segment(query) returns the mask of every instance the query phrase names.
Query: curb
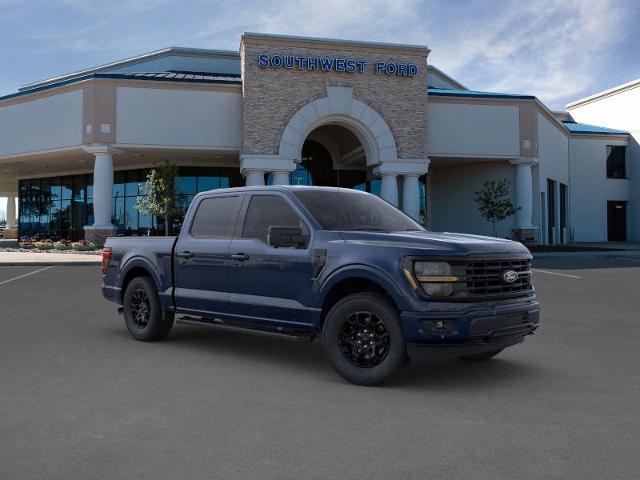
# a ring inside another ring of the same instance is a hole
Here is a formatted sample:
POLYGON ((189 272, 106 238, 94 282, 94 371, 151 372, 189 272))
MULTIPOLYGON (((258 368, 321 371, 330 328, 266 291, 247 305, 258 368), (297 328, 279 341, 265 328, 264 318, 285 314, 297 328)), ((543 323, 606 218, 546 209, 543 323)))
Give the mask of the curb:
POLYGON ((14 262, 10 261, 8 262, 0 262, 0 267, 5 266, 67 266, 71 267, 76 266, 100 266, 101 262, 80 261, 70 262, 54 262, 38 261, 34 261, 14 262))
POLYGON ((640 251, 636 250, 618 251, 596 251, 574 252, 542 252, 532 253, 533 258, 556 258, 567 257, 578 258, 582 257, 586 258, 593 257, 601 258, 606 257, 629 257, 640 258, 640 251))

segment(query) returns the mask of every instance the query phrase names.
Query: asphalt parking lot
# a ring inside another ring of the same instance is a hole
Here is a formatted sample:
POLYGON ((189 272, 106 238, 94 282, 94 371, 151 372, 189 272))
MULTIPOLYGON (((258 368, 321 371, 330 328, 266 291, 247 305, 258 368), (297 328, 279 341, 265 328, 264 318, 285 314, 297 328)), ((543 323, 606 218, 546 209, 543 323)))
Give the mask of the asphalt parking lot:
POLYGON ((640 472, 640 259, 542 259, 535 262, 535 280, 543 310, 541 329, 526 342, 481 365, 454 360, 437 362, 413 361, 387 386, 371 388, 352 386, 341 379, 325 361, 320 342, 306 345, 177 325, 166 341, 149 344, 133 341, 116 315, 115 306, 101 299, 98 267, 0 267, 0 479, 136 478, 243 479, 390 479, 638 479, 640 472))

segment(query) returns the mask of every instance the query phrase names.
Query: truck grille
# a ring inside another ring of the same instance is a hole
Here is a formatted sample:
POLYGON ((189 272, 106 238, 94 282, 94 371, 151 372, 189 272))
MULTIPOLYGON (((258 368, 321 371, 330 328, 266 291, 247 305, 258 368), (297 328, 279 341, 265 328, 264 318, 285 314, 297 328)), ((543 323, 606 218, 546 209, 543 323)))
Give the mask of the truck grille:
POLYGON ((469 336, 477 338, 496 337, 514 335, 525 335, 534 331, 539 326, 539 311, 535 311, 518 313, 498 316, 472 319, 469 325, 469 336))
POLYGON ((465 284, 465 289, 467 294, 472 297, 476 297, 514 295, 527 293, 533 290, 531 279, 531 261, 527 259, 515 259, 513 260, 475 260, 468 262, 464 265, 464 272, 463 280, 465 284), (517 279, 510 283, 504 280, 503 274, 508 271, 512 271, 517 273, 517 279))

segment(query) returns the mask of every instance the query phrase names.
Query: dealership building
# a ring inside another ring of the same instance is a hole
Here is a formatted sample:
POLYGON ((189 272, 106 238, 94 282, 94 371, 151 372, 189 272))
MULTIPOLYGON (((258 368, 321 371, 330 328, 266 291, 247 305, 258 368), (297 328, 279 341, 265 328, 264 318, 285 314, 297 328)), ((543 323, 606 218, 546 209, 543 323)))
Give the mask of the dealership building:
POLYGON ((0 98, 0 197, 8 197, 6 237, 31 236, 100 240, 109 235, 145 235, 164 231, 160 219, 143 215, 135 207, 149 169, 167 159, 180 167, 175 182, 179 207, 185 208, 197 192, 231 186, 277 184, 332 185, 369 191, 386 199, 432 230, 491 234, 492 226, 479 215, 474 196, 486 180, 507 180, 517 213, 499 224, 498 236, 545 244, 573 242, 640 241, 640 147, 640 80, 569 104, 564 112, 552 112, 533 95, 474 91, 428 63, 428 47, 247 33, 241 36, 239 52, 182 48, 170 48, 23 86, 18 92, 0 98))

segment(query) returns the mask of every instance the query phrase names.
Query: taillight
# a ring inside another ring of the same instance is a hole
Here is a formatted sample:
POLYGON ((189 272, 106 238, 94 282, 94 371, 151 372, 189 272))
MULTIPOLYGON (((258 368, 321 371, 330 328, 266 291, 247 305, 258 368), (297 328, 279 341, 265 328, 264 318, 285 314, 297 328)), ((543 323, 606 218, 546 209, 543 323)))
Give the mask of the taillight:
POLYGON ((108 269, 109 263, 111 262, 112 256, 112 251, 111 247, 106 247, 103 249, 102 260, 102 274, 106 274, 108 269))

